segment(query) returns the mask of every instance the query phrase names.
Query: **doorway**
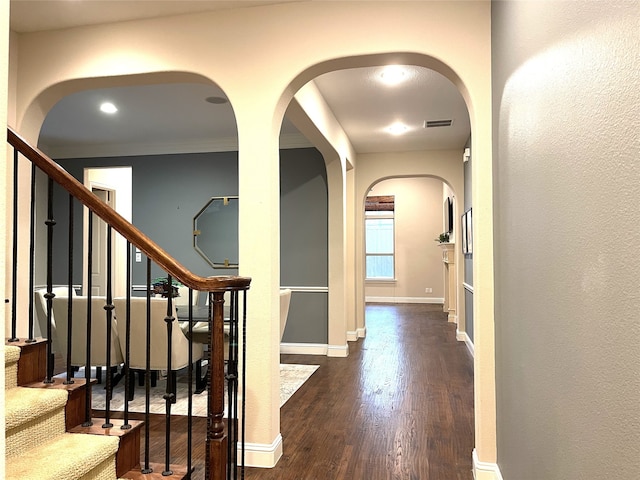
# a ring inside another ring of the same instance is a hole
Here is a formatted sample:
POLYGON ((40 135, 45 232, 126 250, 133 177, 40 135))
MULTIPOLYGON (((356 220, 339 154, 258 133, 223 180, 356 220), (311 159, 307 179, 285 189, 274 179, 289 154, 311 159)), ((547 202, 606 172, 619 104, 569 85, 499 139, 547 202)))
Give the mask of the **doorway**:
MULTIPOLYGON (((128 221, 132 222, 132 168, 130 166, 116 167, 84 168, 84 185, 128 221)), ((83 217, 83 270, 84 274, 83 295, 88 295, 87 280, 89 237, 91 232, 92 243, 91 295, 106 295, 107 226, 104 221, 94 215, 92 231, 89 232, 89 211, 85 209, 83 217)), ((124 296, 126 292, 126 255, 127 241, 116 232, 112 231, 112 290, 113 296, 124 296)))
POLYGON ((443 199, 453 195, 448 185, 439 178, 427 176, 386 178, 374 184, 369 191, 364 209, 365 229, 365 303, 401 303, 406 304, 417 303, 442 305, 446 296, 443 268, 442 253, 436 240, 444 230, 443 199), (393 253, 394 268, 391 275, 376 275, 368 265, 369 249, 375 247, 375 242, 371 242, 369 236, 379 232, 368 227, 369 220, 377 221, 380 217, 393 224, 388 250, 393 253), (368 199, 388 199, 393 199, 393 206, 388 208, 388 203, 374 204, 368 199))

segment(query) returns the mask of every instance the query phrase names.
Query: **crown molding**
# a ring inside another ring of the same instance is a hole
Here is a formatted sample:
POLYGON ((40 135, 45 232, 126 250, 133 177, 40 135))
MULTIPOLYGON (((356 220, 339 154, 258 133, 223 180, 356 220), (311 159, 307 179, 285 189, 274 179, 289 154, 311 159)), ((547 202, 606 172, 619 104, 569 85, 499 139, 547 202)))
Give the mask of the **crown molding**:
MULTIPOLYGON (((98 144, 39 145, 39 149, 44 152, 50 157, 56 159, 88 158, 157 155, 185 153, 204 153, 238 151, 238 144, 236 136, 212 140, 197 140, 178 142, 156 142, 150 143, 98 144)), ((309 148, 313 146, 302 134, 285 134, 280 136, 280 149, 309 148)))

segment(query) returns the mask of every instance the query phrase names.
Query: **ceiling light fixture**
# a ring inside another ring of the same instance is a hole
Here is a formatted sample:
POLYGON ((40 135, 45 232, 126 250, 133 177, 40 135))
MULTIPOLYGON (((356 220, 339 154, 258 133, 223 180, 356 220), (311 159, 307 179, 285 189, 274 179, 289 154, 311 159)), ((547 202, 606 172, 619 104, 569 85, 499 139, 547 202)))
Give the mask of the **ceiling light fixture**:
POLYGON ((224 104, 228 103, 228 99, 224 97, 218 96, 211 96, 206 98, 205 97, 205 101, 212 104, 224 104))
POLYGON ((100 105, 100 109, 103 113, 112 114, 116 113, 118 110, 116 106, 112 103, 108 102, 105 102, 100 105))
POLYGON ((387 132, 393 135, 401 135, 405 133, 409 130, 408 126, 400 122, 397 122, 385 128, 387 132))
POLYGON ((380 75, 381 80, 385 85, 393 86, 399 84, 407 79, 407 71, 404 67, 397 65, 389 65, 383 69, 380 75))

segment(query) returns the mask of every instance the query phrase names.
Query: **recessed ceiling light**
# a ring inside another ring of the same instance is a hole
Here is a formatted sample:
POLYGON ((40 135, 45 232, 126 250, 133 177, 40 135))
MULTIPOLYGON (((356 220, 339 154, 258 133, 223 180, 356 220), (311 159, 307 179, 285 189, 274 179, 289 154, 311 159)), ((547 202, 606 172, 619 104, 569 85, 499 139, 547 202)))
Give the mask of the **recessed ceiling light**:
POLYGON ((408 126, 400 122, 396 122, 386 128, 386 131, 393 135, 400 135, 405 133, 409 130, 408 126))
POLYGON ((228 99, 224 97, 216 96, 210 96, 212 97, 208 97, 205 99, 208 103, 217 104, 224 104, 228 102, 228 99))
POLYGON ((105 102, 100 105, 100 109, 103 113, 112 114, 116 113, 118 110, 116 106, 112 103, 108 102, 105 102))
POLYGON ((385 67, 380 74, 380 78, 383 83, 390 86, 396 85, 406 80, 408 76, 407 71, 404 67, 397 65, 390 65, 385 67))

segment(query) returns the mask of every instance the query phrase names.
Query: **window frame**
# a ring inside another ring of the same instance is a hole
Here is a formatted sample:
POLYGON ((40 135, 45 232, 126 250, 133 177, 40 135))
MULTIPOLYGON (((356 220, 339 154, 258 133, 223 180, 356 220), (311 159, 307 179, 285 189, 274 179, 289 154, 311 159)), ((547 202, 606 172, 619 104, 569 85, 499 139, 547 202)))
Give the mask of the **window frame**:
POLYGON ((364 237, 365 243, 364 247, 365 259, 365 282, 375 283, 396 282, 396 235, 395 214, 394 209, 388 210, 373 210, 365 209, 364 224, 364 237), (392 245, 392 249, 391 253, 369 253, 367 250, 367 220, 373 220, 384 219, 392 220, 393 232, 392 245), (388 277, 367 277, 367 261, 369 257, 391 257, 392 261, 392 276, 388 277))

